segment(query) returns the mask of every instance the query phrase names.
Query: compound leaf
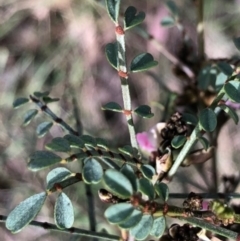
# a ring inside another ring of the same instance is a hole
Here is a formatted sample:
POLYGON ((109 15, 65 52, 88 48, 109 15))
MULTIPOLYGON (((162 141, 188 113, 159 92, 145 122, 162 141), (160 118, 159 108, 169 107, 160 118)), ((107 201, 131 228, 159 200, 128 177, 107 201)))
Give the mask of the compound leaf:
POLYGON ((137 9, 135 7, 131 6, 129 6, 126 10, 125 12, 124 25, 125 30, 129 29, 135 26, 140 24, 141 23, 142 23, 145 18, 145 13, 143 12, 138 12, 140 13, 136 14, 137 13, 137 9))
POLYGON ((133 189, 132 185, 130 181, 125 175, 118 171, 114 169, 110 169, 106 170, 104 175, 103 178, 105 184, 108 190, 114 194, 122 198, 129 198, 133 193, 133 189))
POLYGON ((64 229, 71 228, 73 224, 74 220, 74 213, 72 203, 68 196, 65 193, 61 192, 58 197, 55 204, 54 211, 54 216, 55 222, 58 228, 60 229, 64 229))
POLYGON ((132 72, 137 72, 144 71, 157 65, 158 63, 159 62, 155 61, 152 55, 148 53, 142 53, 134 58, 131 63, 131 67, 130 68, 132 72))
POLYGON ((20 97, 22 98, 17 98, 13 103, 13 108, 16 108, 14 109, 18 108, 23 105, 27 103, 28 101, 29 103, 29 99, 27 98, 26 98, 20 97))
POLYGON ((115 224, 122 222, 128 218, 133 212, 134 211, 134 207, 129 203, 121 203, 110 206, 105 212, 104 215, 108 220, 110 223, 115 224))
POLYGON ((86 183, 90 184, 94 184, 98 183, 101 179, 103 175, 103 171, 102 167, 97 160, 93 159, 94 158, 90 158, 86 160, 83 169, 83 178, 86 183))
POLYGON ((138 240, 143 240, 148 236, 151 231, 153 224, 153 217, 151 215, 147 214, 145 215, 143 215, 140 221, 136 226, 131 229, 130 230, 130 234, 136 238, 138 240))
POLYGON ((154 220, 152 228, 150 234, 151 235, 156 236, 154 237, 160 238, 163 234, 166 228, 166 219, 163 215, 162 217, 159 217, 154 220))
POLYGON ((38 137, 43 137, 50 129, 53 125, 53 122, 44 122, 38 125, 36 130, 38 137))
POLYGON ((6 228, 12 232, 12 233, 16 233, 20 231, 34 219, 39 212, 44 203, 47 196, 46 192, 41 192, 43 193, 36 194, 30 197, 23 201, 11 211, 6 220, 6 228))
POLYGON ((71 149, 69 143, 66 139, 59 137, 55 137, 57 138, 52 139, 52 141, 44 146, 47 148, 47 149, 59 152, 69 152, 71 149))
POLYGON ((71 176, 72 173, 67 169, 63 167, 59 167, 54 169, 49 172, 46 178, 47 186, 47 190, 51 189, 55 183, 58 183, 64 180, 70 176, 71 176))
POLYGON ((118 103, 112 102, 110 102, 106 104, 101 108, 104 110, 108 110, 118 112, 122 112, 123 109, 122 108, 118 103))
POLYGON ((203 110, 200 113, 199 119, 201 127, 206 131, 210 132, 214 131, 217 125, 217 120, 215 112, 211 109, 207 108, 203 110))
POLYGON ((49 151, 37 151, 31 156, 30 156, 28 165, 29 169, 33 171, 37 171, 39 170, 47 167, 60 162, 63 159, 54 153, 49 151))
POLYGON ((151 112, 151 108, 149 106, 145 105, 140 105, 142 106, 137 107, 134 111, 136 114, 144 118, 150 118, 154 116, 155 115, 151 112))
POLYGON ((119 10, 120 4, 121 1, 117 0, 106 0, 107 10, 110 17, 113 21, 113 22, 117 23, 118 21, 119 10))
POLYGON ((168 200, 169 194, 169 190, 168 186, 164 183, 158 183, 154 185, 154 188, 159 197, 165 202, 168 200))
POLYGON ((120 228, 124 229, 128 229, 132 228, 137 225, 140 221, 143 215, 142 211, 134 209, 134 210, 130 216, 125 220, 118 225, 120 228))
POLYGON ((110 43, 106 45, 105 49, 105 53, 108 61, 113 68, 118 69, 118 47, 117 42, 113 43, 110 43))
POLYGON ((224 88, 225 92, 230 99, 235 102, 240 103, 240 82, 236 80, 234 81, 230 81, 224 85, 224 88))
POLYGON ((28 110, 24 116, 24 118, 23 125, 26 126, 30 123, 33 118, 38 114, 38 110, 36 109, 31 109, 29 110, 28 110))

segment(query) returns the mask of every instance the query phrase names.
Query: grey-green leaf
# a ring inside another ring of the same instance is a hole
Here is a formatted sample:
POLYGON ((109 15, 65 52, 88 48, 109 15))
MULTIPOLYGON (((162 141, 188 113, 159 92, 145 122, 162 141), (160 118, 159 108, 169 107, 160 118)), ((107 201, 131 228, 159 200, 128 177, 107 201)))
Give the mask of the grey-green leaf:
POLYGON ((68 134, 64 136, 64 140, 65 139, 69 142, 70 146, 70 147, 74 148, 78 148, 82 149, 86 147, 85 146, 83 140, 82 140, 78 137, 74 135, 68 134))
POLYGON ((239 51, 240 51, 240 37, 235 38, 233 40, 234 44, 239 51))
POLYGON ((44 97, 48 96, 50 92, 48 91, 44 91, 46 92, 34 92, 33 94, 38 98, 44 97))
POLYGON ((146 165, 142 165, 140 168, 140 170, 144 176, 145 177, 150 180, 152 179, 153 175, 155 175, 155 169, 150 165, 144 164, 146 165))
POLYGON ((106 0, 107 10, 110 17, 116 24, 118 21, 119 10, 120 4, 121 1, 119 0, 106 0))
POLYGON ((204 149, 207 150, 209 147, 209 141, 204 137, 200 137, 198 138, 201 143, 202 144, 204 149))
POLYGON ((45 145, 46 149, 59 152, 69 152, 71 149, 69 143, 66 139, 59 137, 55 137, 57 138, 51 139, 53 140, 49 143, 45 145))
POLYGON ((101 108, 104 110, 108 110, 118 112, 122 112, 123 109, 122 108, 118 103, 112 102, 110 102, 106 104, 101 108))
POLYGON ((152 55, 148 53, 142 53, 134 58, 131 63, 131 67, 130 68, 132 72, 137 72, 144 71, 157 65, 158 63, 158 62, 154 60, 152 55))
POLYGON ((118 225, 120 228, 125 229, 129 229, 135 227, 140 221, 143 215, 142 211, 134 209, 134 210, 130 216, 125 220, 118 225))
POLYGON ((39 212, 44 203, 45 200, 47 196, 46 191, 42 193, 36 194, 30 197, 23 201, 11 211, 7 218, 6 223, 6 228, 12 232, 12 233, 16 233, 20 231, 34 219, 39 212))
POLYGON ((149 106, 145 105, 140 105, 142 106, 137 107, 134 111, 136 114, 144 118, 150 118, 154 116, 155 115, 151 112, 151 108, 149 106))
POLYGON ((55 204, 54 211, 54 216, 55 222, 58 228, 63 229, 71 228, 73 224, 74 220, 74 213, 72 203, 68 196, 65 193, 61 192, 58 197, 55 204))
POLYGON ((126 145, 117 149, 120 151, 121 151, 121 152, 126 154, 132 157, 132 156, 137 158, 138 152, 139 151, 135 148, 129 145, 126 145))
POLYGON ((118 46, 117 42, 113 43, 110 43, 106 45, 105 49, 105 53, 108 61, 113 68, 118 69, 118 46))
POLYGON ((24 116, 24 118, 23 125, 26 126, 30 123, 33 118, 38 114, 38 110, 36 109, 31 109, 29 110, 28 110, 24 116))
POLYGON ((165 27, 172 27, 176 24, 175 20, 171 17, 169 16, 164 17, 161 21, 161 25, 165 27))
POLYGON ((71 176, 72 173, 67 169, 63 167, 59 167, 54 169, 49 172, 46 178, 47 186, 47 190, 51 189, 55 183, 58 183, 64 180, 70 176, 71 176))
POLYGON ((172 147, 173 147, 177 149, 184 145, 184 143, 185 143, 187 139, 186 136, 182 135, 177 135, 176 137, 175 135, 171 142, 172 147))
POLYGON ((208 90, 206 89, 210 86, 208 85, 215 85, 216 80, 217 76, 217 72, 216 69, 215 69, 210 66, 205 66, 207 67, 202 68, 198 76, 197 77, 198 87, 203 90, 208 90))
POLYGON ((100 138, 96 138, 96 140, 97 146, 106 150, 109 150, 109 146, 110 146, 107 140, 100 138))
POLYGON ((235 111, 230 107, 226 105, 218 105, 218 107, 219 107, 223 110, 224 110, 226 114, 227 114, 234 120, 235 124, 238 124, 239 118, 235 111))
POLYGON ((159 197, 163 200, 162 201, 166 202, 168 200, 169 194, 169 190, 168 186, 164 183, 160 182, 162 183, 158 183, 154 185, 154 188, 159 197))
POLYGON ((108 190, 114 194, 122 198, 129 198, 133 193, 133 189, 132 185, 130 181, 125 175, 118 171, 114 169, 110 169, 106 170, 104 175, 103 178, 105 184, 108 190))
POLYGON ((44 95, 43 100, 46 104, 59 101, 59 98, 53 98, 46 96, 45 97, 44 95))
POLYGON ((198 122, 198 118, 195 116, 189 113, 183 113, 182 118, 182 120, 186 122, 186 124, 188 124, 196 126, 198 122))
POLYGON ((44 122, 38 125, 36 130, 38 137, 42 137, 49 131, 53 124, 52 122, 44 122))
POLYGON ((139 188, 140 192, 148 196, 150 200, 153 200, 155 196, 154 193, 154 189, 153 184, 149 180, 145 178, 141 178, 139 181, 139 188))
POLYGON ((143 12, 139 12, 136 16, 137 10, 135 7, 131 6, 129 6, 126 10, 125 12, 124 25, 125 30, 129 29, 136 26, 137 25, 138 25, 143 22, 143 21, 145 18, 145 13, 143 12))
POLYGON ((108 220, 110 223, 115 224, 122 222, 128 218, 133 212, 134 211, 134 207, 129 203, 121 203, 110 206, 105 212, 104 215, 108 220))
POLYGON ((120 171, 128 178, 132 185, 134 192, 137 192, 139 183, 137 178, 136 177, 136 173, 135 175, 134 171, 130 165, 126 164, 124 164, 121 169, 120 171))
POLYGON ((82 171, 84 181, 89 184, 95 184, 99 182, 102 178, 103 174, 103 170, 101 165, 100 165, 98 161, 92 158, 90 158, 86 160, 83 168, 83 173, 82 171))
POLYGON ((13 103, 13 108, 16 108, 14 109, 18 108, 23 105, 29 102, 29 99, 27 98, 22 98, 24 97, 16 99, 13 103))
POLYGON ((232 67, 226 62, 221 61, 221 62, 218 63, 217 66, 225 75, 230 76, 232 75, 233 71, 232 67))
POLYGON ((166 0, 165 3, 169 10, 175 18, 176 17, 178 16, 178 8, 175 3, 174 1, 170 0, 166 0))
POLYGON ((232 101, 240 103, 240 82, 236 80, 234 81, 230 81, 224 85, 224 88, 225 92, 227 95, 232 101))
POLYGON ((83 141, 86 146, 89 146, 95 148, 97 145, 95 138, 91 136, 87 135, 83 135, 80 137, 82 141, 83 141))
POLYGON ((160 238, 163 234, 166 228, 166 219, 163 215, 162 217, 159 217, 154 220, 152 228, 150 234, 151 235, 156 236, 154 237, 160 238))
POLYGON ((60 162, 63 159, 54 153, 49 151, 36 151, 29 159, 28 168, 33 171, 37 171, 39 170, 47 167, 60 162))
POLYGON ((143 215, 140 221, 136 226, 131 229, 130 230, 130 234, 136 238, 134 239, 140 240, 144 240, 149 234, 152 228, 153 224, 153 217, 151 215, 147 214, 145 215, 143 215))
POLYGON ((206 131, 210 132, 214 131, 217 125, 217 120, 215 112, 211 109, 209 108, 207 108, 205 109, 200 112, 199 119, 201 127, 206 131))

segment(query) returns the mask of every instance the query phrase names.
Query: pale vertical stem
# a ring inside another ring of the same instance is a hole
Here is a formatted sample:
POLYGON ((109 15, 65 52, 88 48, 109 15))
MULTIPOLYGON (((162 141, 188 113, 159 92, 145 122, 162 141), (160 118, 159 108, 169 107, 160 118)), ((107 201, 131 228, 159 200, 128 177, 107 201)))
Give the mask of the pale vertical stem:
MULTIPOLYGON (((198 123, 187 141, 183 147, 173 165, 168 173, 168 178, 171 179, 176 172, 179 167, 186 157, 190 150, 197 140, 199 136, 201 136, 200 130, 201 130, 199 121, 198 123)), ((222 98, 224 96, 224 92, 223 87, 219 92, 218 94, 209 107, 210 108, 213 110, 214 110, 218 103, 222 98)))
POLYGON ((186 157, 190 150, 190 149, 195 143, 198 137, 199 131, 200 133, 200 127, 198 123, 197 125, 190 136, 188 140, 185 144, 178 156, 173 165, 168 173, 168 178, 172 178, 173 176, 176 172, 178 168, 186 157))
POLYGON ((198 38, 198 52, 199 60, 202 61, 203 61, 205 56, 204 55, 205 52, 204 51, 205 48, 204 43, 204 0, 198 0, 198 4, 197 8, 198 18, 197 32, 198 38))
POLYGON ((136 138, 136 134, 133 120, 132 109, 130 91, 128 81, 127 67, 126 58, 125 37, 125 34, 123 30, 120 26, 116 26, 116 38, 118 45, 118 69, 121 82, 121 86, 123 101, 125 113, 126 118, 130 136, 130 139, 132 147, 134 147, 138 149, 138 144, 136 138), (121 77, 121 73, 123 74, 121 77))

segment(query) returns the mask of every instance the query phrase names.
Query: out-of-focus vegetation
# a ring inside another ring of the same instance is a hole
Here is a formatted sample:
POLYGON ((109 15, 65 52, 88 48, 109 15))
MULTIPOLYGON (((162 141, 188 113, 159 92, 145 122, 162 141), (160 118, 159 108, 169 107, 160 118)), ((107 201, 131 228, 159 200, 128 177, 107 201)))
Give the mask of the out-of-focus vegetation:
MULTIPOLYGON (((44 190, 46 171, 31 173, 26 166, 28 155, 37 149, 43 149, 45 144, 53 137, 63 135, 63 130, 59 127, 54 127, 48 135, 42 139, 37 139, 35 131, 39 118, 43 120, 47 116, 41 115, 26 128, 22 124, 22 111, 13 111, 12 106, 13 100, 20 96, 27 96, 35 91, 51 90, 51 97, 60 98, 60 101, 49 105, 51 109, 72 126, 76 125, 74 117, 75 107, 79 110, 84 133, 109 139, 114 147, 129 143, 128 132, 124 117, 120 115, 102 111, 101 106, 110 101, 122 102, 119 79, 117 75, 107 62, 104 53, 104 45, 114 40, 114 26, 109 18, 103 5, 105 1, 69 0, 10 0, 6 1, 0 0, 0 124, 1 128, 0 137, 0 214, 5 215, 22 200, 32 194, 44 190), (73 105, 75 99, 78 103, 73 105)), ((164 106, 169 95, 166 89, 178 95, 182 94, 184 90, 184 84, 174 73, 172 63, 150 42, 142 38, 137 31, 129 33, 126 40, 127 46, 127 55, 131 57, 142 51, 152 53, 159 64, 153 71, 135 75, 130 77, 131 92, 134 106, 149 102, 155 115, 151 120, 144 120, 136 119, 137 132, 145 131, 156 123, 165 118, 164 106)), ((223 191, 223 177, 239 174, 239 128, 230 120, 222 127, 217 141, 218 149, 216 153, 217 164, 207 163, 197 168, 193 167, 181 171, 170 185, 171 192, 187 192, 191 190, 205 192, 214 190, 223 191), (214 187, 212 181, 215 175, 217 179, 218 187, 214 187)), ((232 42, 232 37, 240 35, 239 27, 240 23, 240 0, 218 0, 216 1, 205 1, 204 12, 205 34, 205 53, 208 58, 230 58, 238 52, 232 42)), ((162 1, 151 0, 139 1, 130 1, 136 8, 146 13, 146 20, 143 27, 149 33, 177 58, 181 50, 181 35, 177 28, 165 29, 160 24, 160 20, 169 13, 162 1)), ((81 240, 72 236, 54 233, 28 226, 21 234, 13 235, 8 232, 3 224, 0 225, 1 240, 81 240)), ((176 2, 181 10, 182 22, 192 40, 193 54, 196 49, 197 34, 196 29, 197 18, 194 0, 180 0, 176 2)), ((75 185, 68 190, 71 195, 75 210, 76 219, 74 226, 88 229, 87 208, 83 185, 75 185)), ((103 216, 103 206, 96 197, 95 203, 98 231, 105 229, 111 233, 116 232, 115 228, 107 223, 103 216)), ((38 220, 52 222, 53 204, 52 196, 39 214, 38 220)), ((81 168, 75 163, 69 167, 76 172, 81 168)), ((129 1, 122 1, 121 10, 129 6, 129 1)))

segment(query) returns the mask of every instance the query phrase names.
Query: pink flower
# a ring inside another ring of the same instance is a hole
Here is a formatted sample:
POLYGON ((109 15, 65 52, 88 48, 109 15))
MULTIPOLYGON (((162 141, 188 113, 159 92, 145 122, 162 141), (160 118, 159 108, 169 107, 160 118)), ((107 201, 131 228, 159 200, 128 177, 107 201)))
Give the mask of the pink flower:
POLYGON ((139 144, 140 148, 148 152, 152 152, 156 150, 156 148, 154 144, 153 143, 153 142, 149 136, 150 135, 146 132, 141 132, 143 133, 138 133, 136 136, 138 144, 139 144))
POLYGON ((165 127, 166 123, 162 122, 157 124, 147 132, 138 133, 136 136, 138 144, 141 149, 149 154, 150 154, 155 151, 157 151, 158 147, 162 140, 161 134, 160 134, 162 129, 165 127))
POLYGON ((225 103, 226 105, 236 110, 240 109, 240 103, 236 103, 229 100, 228 99, 225 103))

